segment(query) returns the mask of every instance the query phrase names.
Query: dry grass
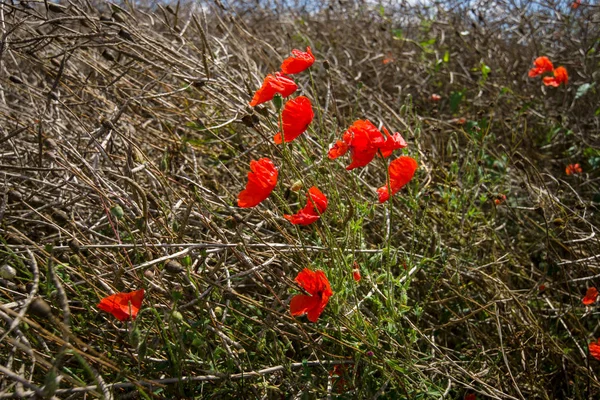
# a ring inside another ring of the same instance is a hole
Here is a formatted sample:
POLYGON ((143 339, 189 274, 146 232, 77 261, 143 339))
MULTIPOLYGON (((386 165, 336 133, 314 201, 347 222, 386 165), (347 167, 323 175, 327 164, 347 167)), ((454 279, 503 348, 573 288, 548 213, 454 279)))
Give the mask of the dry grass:
POLYGON ((433 7, 335 2, 319 11, 307 12, 309 3, 268 8, 242 2, 199 7, 72 2, 47 9, 45 2, 0 3, 0 91, 0 249, 0 265, 11 265, 18 276, 0 280, 0 398, 40 397, 249 398, 462 398, 467 392, 494 399, 595 398, 600 394, 599 362, 588 357, 587 343, 598 335, 598 311, 580 304, 586 289, 599 281, 598 242, 599 92, 599 7, 585 4, 576 10, 544 1, 519 7, 497 0, 469 10, 458 0, 433 7), (325 156, 329 145, 359 117, 401 132, 421 166, 413 182, 386 205, 376 205, 375 188, 386 182, 383 160, 351 174, 325 156), (253 110, 246 105, 266 73, 275 71, 291 49, 311 46, 319 61, 309 71, 296 77, 302 91, 320 105, 309 135, 283 150, 271 144, 278 116, 270 103, 253 110), (325 269, 335 293, 317 325, 289 315, 287 302, 298 290, 292 279, 304 267, 325 269), (267 156, 280 164, 279 186, 269 200, 251 211, 236 208, 236 195, 244 187, 249 160, 267 156), (305 197, 288 189, 298 179, 307 188, 316 183, 329 196, 330 207, 318 224, 296 230, 281 215, 296 211, 305 197), (148 293, 136 322, 120 323, 96 308, 97 300, 115 292, 145 288, 148 293), (570 85, 551 90, 526 75, 537 55, 546 55, 569 70, 570 85), (581 162, 584 174, 565 177, 566 164, 581 162), (354 260, 362 266, 363 279, 358 286, 351 277, 354 260), (578 98, 575 93, 583 84, 594 85, 578 98), (493 204, 499 193, 508 196, 505 204, 493 204), (439 104, 428 100, 433 92, 443 96, 439 104))

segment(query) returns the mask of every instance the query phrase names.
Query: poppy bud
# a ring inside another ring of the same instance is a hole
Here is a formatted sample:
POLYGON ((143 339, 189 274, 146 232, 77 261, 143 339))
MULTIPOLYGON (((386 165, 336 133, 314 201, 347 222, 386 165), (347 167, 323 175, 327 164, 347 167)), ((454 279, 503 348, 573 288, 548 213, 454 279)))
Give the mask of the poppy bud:
POLYGON ((173 311, 171 315, 172 319, 175 321, 179 322, 183 321, 183 315, 178 311, 173 311))
POLYGON ((217 317, 221 317, 223 314, 223 310, 220 306, 216 306, 218 307, 215 307, 213 311, 214 311, 214 312, 217 317))
POLYGON ((118 31, 118 36, 125 40, 132 42, 134 42, 132 35, 128 32, 122 29, 118 31))
POLYGON ((41 298, 37 297, 39 298, 34 299, 30 305, 29 310, 32 314, 42 318, 49 318, 52 316, 51 309, 50 305, 45 301, 41 298))
POLYGON ((65 13, 66 7, 62 5, 51 3, 47 3, 48 10, 57 13, 65 13))
POLYGON ((176 274, 180 273, 186 269, 178 262, 173 260, 169 260, 165 265, 165 271, 172 274, 176 274))
POLYGON ((11 280, 15 278, 17 273, 15 269, 11 266, 7 264, 0 267, 0 278, 11 280))
POLYGON ((18 202, 22 200, 22 194, 19 192, 13 189, 10 189, 7 194, 8 196, 9 201, 14 202, 18 202))
POLYGON ((112 18, 117 22, 121 23, 125 23, 126 21, 126 19, 123 13, 115 11, 115 12, 112 13, 112 18))
POLYGON ((277 111, 279 112, 279 111, 282 107, 283 103, 283 99, 281 95, 282 94, 277 93, 273 98, 273 102, 277 111))
POLYGON ((105 49, 101 54, 102 57, 109 61, 115 61, 115 57, 109 50, 105 49))
POLYGON ((72 240, 68 242, 68 245, 71 250, 76 253, 78 253, 81 251, 80 244, 77 239, 72 239, 72 240))
POLYGON ((329 70, 330 69, 330 65, 328 61, 326 60, 323 61, 323 65, 325 69, 325 70, 329 70))
POLYGON ((55 221, 61 224, 65 224, 69 222, 69 218, 68 214, 64 211, 59 209, 55 209, 53 210, 52 211, 52 216, 55 221))
POLYGON ((23 82, 19 77, 12 75, 10 77, 9 75, 9 80, 14 83, 17 84, 23 84, 23 82))
POLYGON ((296 192, 300 191, 301 190, 303 186, 303 182, 300 180, 298 180, 294 182, 290 188, 291 191, 296 192))
POLYGON ((118 219, 122 219, 124 215, 124 212, 121 206, 119 205, 114 205, 110 210, 111 214, 116 218, 118 219))
POLYGON ((53 149, 57 148, 57 145, 53 138, 46 138, 43 141, 44 146, 49 149, 53 149))

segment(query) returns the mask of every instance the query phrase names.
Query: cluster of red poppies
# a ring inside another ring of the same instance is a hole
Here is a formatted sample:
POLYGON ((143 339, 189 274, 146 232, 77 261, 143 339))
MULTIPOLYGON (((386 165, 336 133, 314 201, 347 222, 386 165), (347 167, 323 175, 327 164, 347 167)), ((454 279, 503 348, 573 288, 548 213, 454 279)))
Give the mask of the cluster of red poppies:
MULTIPOLYGON (((394 150, 404 148, 407 144, 399 132, 392 135, 383 127, 383 134, 369 120, 359 120, 354 122, 329 151, 328 155, 331 160, 350 152, 352 161, 347 170, 366 166, 377 154, 384 158, 389 157, 394 150)), ((310 67, 316 59, 308 46, 306 53, 295 49, 292 56, 283 61, 280 72, 268 74, 250 102, 251 107, 272 100, 277 93, 286 98, 295 92, 297 85, 287 75, 299 73, 310 67)), ((277 170, 271 159, 263 158, 257 161, 251 161, 246 188, 238 195, 238 206, 244 208, 253 207, 269 197, 277 182, 277 170)), ((290 142, 306 131, 315 116, 310 101, 306 96, 299 96, 286 102, 281 115, 280 130, 274 137, 275 143, 290 142)), ((390 183, 378 189, 379 201, 383 202, 389 199, 389 189, 395 193, 411 180, 417 167, 417 162, 410 157, 402 156, 392 162, 389 167, 390 183)), ((327 207, 327 198, 317 187, 309 189, 307 205, 295 215, 284 215, 292 224, 307 225, 315 222, 327 207)))
MULTIPOLYGON (((255 93, 250 103, 251 106, 256 106, 271 100, 278 94, 287 98, 297 90, 297 84, 287 76, 302 72, 311 66, 316 60, 309 46, 305 52, 296 49, 292 51, 292 56, 284 60, 281 66, 281 71, 274 74, 268 74, 260 87, 255 93)), ((263 158, 257 161, 251 160, 246 188, 238 194, 238 206, 244 208, 254 207, 267 198, 275 187, 277 183, 278 172, 273 162, 267 158, 263 158)), ((310 100, 304 96, 299 96, 286 102, 281 113, 280 130, 273 138, 276 144, 288 143, 294 140, 307 130, 314 117, 314 114, 310 100)), ((285 215, 283 216, 293 224, 300 225, 308 225, 318 220, 327 207, 328 201, 326 196, 314 185, 307 191, 307 205, 294 215, 285 215)))
MULTIPOLYGON (((336 143, 330 149, 328 155, 331 160, 350 152, 351 163, 346 170, 367 166, 377 155, 383 158, 390 157, 394 150, 401 149, 408 145, 399 132, 391 135, 385 127, 382 132, 368 120, 358 120, 353 123, 336 143)), ((273 100, 277 94, 285 98, 291 96, 297 89, 296 83, 287 76, 302 72, 311 66, 316 60, 309 46, 305 52, 294 49, 291 56, 283 61, 280 72, 268 74, 250 102, 251 107, 273 100)), ((325 273, 319 270, 315 271, 305 269, 296 276, 296 281, 309 295, 297 295, 291 300, 290 309, 292 316, 307 314, 310 321, 316 322, 333 293, 325 273)), ((278 171, 273 161, 268 158, 250 161, 250 170, 246 187, 238 194, 238 206, 244 208, 254 207, 266 200, 277 185, 278 171)), ((306 131, 314 118, 314 114, 310 100, 304 96, 298 96, 287 101, 282 109, 278 132, 273 139, 276 144, 289 143, 306 131)), ((412 179, 417 168, 417 163, 412 157, 401 156, 389 164, 389 182, 378 189, 379 201, 384 202, 397 192, 412 179)), ((99 308, 112 314, 121 321, 136 318, 145 292, 141 290, 129 293, 119 293, 100 300, 99 308)), ((294 225, 308 225, 316 222, 327 209, 328 198, 314 185, 308 191, 306 205, 295 214, 283 216, 294 225)), ((355 263, 353 267, 353 278, 357 281, 361 280, 359 266, 355 263)))
MULTIPOLYGON (((350 151, 351 163, 346 169, 350 170, 368 165, 377 154, 383 158, 389 157, 395 150, 404 148, 408 145, 399 132, 391 135, 385 127, 382 132, 368 120, 356 120, 328 152, 328 158, 335 159, 350 151)), ((287 98, 296 91, 298 85, 286 75, 299 73, 310 67, 316 59, 308 46, 306 52, 294 49, 291 56, 283 61, 280 72, 268 74, 250 102, 250 106, 255 106, 271 100, 278 94, 287 98)), ((309 321, 316 321, 332 294, 328 281, 323 271, 313 271, 305 269, 297 277, 296 282, 311 295, 298 295, 292 299, 290 306, 292 315, 308 314, 309 321)), ((256 206, 268 197, 277 184, 278 171, 273 162, 266 157, 257 161, 251 160, 247 185, 238 196, 238 206, 244 208, 256 206)), ((314 117, 310 100, 304 96, 299 96, 286 102, 281 113, 280 130, 274 137, 275 144, 291 142, 307 130, 314 117)), ((412 179, 417 168, 417 161, 407 156, 401 156, 389 164, 389 182, 378 189, 379 201, 384 202, 397 192, 412 179)), ((285 219, 296 225, 308 225, 317 221, 327 208, 328 198, 314 185, 308 190, 306 206, 293 215, 284 215, 285 219)), ((360 281, 360 272, 357 264, 353 269, 353 276, 356 281, 360 281)))
POLYGON ((547 76, 543 77, 543 84, 547 86, 558 87, 561 83, 568 84, 568 75, 567 71, 564 67, 560 66, 555 69, 552 62, 546 56, 542 56, 535 59, 534 63, 534 67, 530 69, 529 74, 528 72, 529 77, 535 77, 547 73, 552 73, 552 76, 547 76))

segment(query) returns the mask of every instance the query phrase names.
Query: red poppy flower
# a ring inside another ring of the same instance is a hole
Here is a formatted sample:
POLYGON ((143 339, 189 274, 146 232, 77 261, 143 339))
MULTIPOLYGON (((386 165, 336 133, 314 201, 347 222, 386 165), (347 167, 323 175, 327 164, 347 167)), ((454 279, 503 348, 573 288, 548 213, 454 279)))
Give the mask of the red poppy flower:
MULTIPOLYGON (((406 156, 402 156, 391 162, 388 168, 390 179, 390 186, 392 190, 392 195, 396 193, 412 179, 418 166, 417 162, 412 157, 406 156)), ((389 199, 388 187, 387 185, 377 189, 379 197, 379 202, 382 203, 389 199)))
POLYGON ((296 49, 292 50, 292 56, 285 59, 282 64, 280 70, 285 74, 296 74, 301 72, 305 70, 310 67, 314 63, 315 59, 310 47, 307 47, 306 52, 301 51, 296 49))
MULTIPOLYGON (((283 133, 285 138, 285 142, 291 142, 306 130, 313 119, 314 115, 310 100, 304 96, 299 96, 294 99, 287 102, 286 103, 282 112, 282 119, 283 133)), ((280 132, 275 135, 274 140, 276 144, 282 144, 282 134, 280 132)))
POLYGON ((354 262, 353 267, 353 279, 357 282, 359 282, 361 280, 360 267, 358 263, 356 262, 354 262))
POLYGON ((342 136, 342 141, 338 141, 329 151, 328 156, 330 159, 334 159, 344 154, 350 149, 352 160, 350 165, 345 168, 349 170, 367 165, 373 159, 379 148, 383 143, 384 139, 381 133, 369 120, 356 120, 342 136))
POLYGON ((503 204, 506 200, 506 195, 502 194, 498 194, 498 195, 494 201, 495 205, 499 205, 503 204))
POLYGON ((567 175, 579 174, 583 172, 581 167, 579 163, 575 163, 577 164, 571 164, 567 166, 565 171, 567 175))
POLYGON ((309 321, 316 322, 323 311, 333 293, 331 289, 329 281, 323 271, 319 270, 315 271, 306 268, 298 274, 295 280, 309 295, 300 294, 293 297, 290 303, 290 311, 292 316, 298 316, 307 314, 309 321))
POLYGON ((441 96, 437 94, 433 94, 430 96, 430 100, 434 102, 437 102, 441 100, 441 96))
POLYGON ((553 77, 543 77, 543 83, 547 86, 558 87, 561 83, 568 84, 568 75, 567 70, 561 66, 553 70, 553 77))
POLYGON ((595 287, 591 287, 589 288, 588 288, 585 296, 582 300, 582 303, 587 306, 587 305, 591 305, 596 302, 596 301, 598 297, 598 291, 595 287))
POLYGON ((120 321, 124 321, 130 318, 135 319, 141 307, 144 296, 144 288, 137 291, 126 293, 119 293, 103 298, 97 306, 101 310, 111 313, 116 318, 120 321))
POLYGON ((571 7, 573 9, 577 9, 581 4, 581 0, 576 0, 572 2, 571 7))
POLYGON ((464 400, 476 400, 476 394, 472 393, 471 393, 464 395, 464 400))
POLYGON ((599 338, 597 342, 591 342, 589 345, 589 351, 591 356, 598 360, 600 360, 600 340, 599 338))
POLYGON ((537 58, 534 62, 535 67, 531 69, 528 73, 529 77, 535 77, 544 73, 548 72, 552 72, 554 68, 552 63, 547 57, 543 56, 537 58))
POLYGON ((392 135, 384 128, 385 137, 369 120, 356 120, 343 135, 342 140, 336 142, 328 152, 328 158, 334 159, 343 155, 350 149, 352 161, 350 165, 345 168, 348 170, 366 166, 375 156, 380 149, 381 155, 387 157, 392 154, 393 150, 406 147, 407 145, 399 132, 392 135))
POLYGON ((278 92, 284 98, 289 96, 297 90, 297 86, 294 81, 281 73, 278 72, 274 75, 268 74, 264 80, 261 87, 255 93, 250 103, 251 107, 264 103, 273 99, 278 92))
POLYGON ((271 160, 267 158, 262 158, 257 161, 253 160, 250 163, 250 168, 251 172, 248 173, 248 181, 245 189, 238 194, 238 206, 242 208, 247 208, 256 206, 268 197, 277 184, 278 172, 275 166, 271 160))
POLYGON ((311 224, 319 219, 321 214, 326 210, 328 204, 328 200, 326 197, 317 187, 313 186, 309 190, 307 194, 307 205, 297 213, 293 215, 284 215, 285 218, 295 225, 307 225, 311 224))

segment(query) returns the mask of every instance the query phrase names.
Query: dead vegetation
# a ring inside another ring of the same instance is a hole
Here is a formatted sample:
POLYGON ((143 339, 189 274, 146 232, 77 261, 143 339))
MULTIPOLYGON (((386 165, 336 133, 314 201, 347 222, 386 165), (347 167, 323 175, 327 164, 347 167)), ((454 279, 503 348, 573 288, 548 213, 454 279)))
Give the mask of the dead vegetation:
POLYGON ((332 2, 318 11, 302 1, 293 8, 280 4, 220 3, 210 5, 176 4, 1 2, 0 7, 0 161, 0 267, 13 268, 16 275, 0 278, 0 398, 41 397, 233 397, 378 398, 461 398, 475 392, 480 399, 595 398, 600 393, 599 362, 588 357, 587 344, 598 335, 598 311, 580 304, 586 288, 598 282, 598 169, 600 165, 598 67, 600 9, 590 4, 573 11, 566 2, 516 6, 511 2, 481 2, 470 10, 460 1, 424 6, 332 2), (416 180, 394 200, 393 207, 377 206, 374 189, 385 180, 381 163, 351 174, 326 157, 327 146, 358 118, 366 118, 403 133, 421 167, 416 180), (302 91, 321 105, 309 138, 286 154, 271 143, 278 117, 270 104, 252 110, 247 103, 267 72, 274 72, 291 49, 310 45, 318 59, 310 74, 296 77, 302 91), (336 293, 318 325, 290 317, 287 309, 297 271, 309 265, 327 270, 336 293), (294 164, 282 169, 277 197, 252 211, 235 208, 237 194, 244 186, 249 161, 264 156, 294 164), (330 195, 330 209, 316 228, 296 230, 281 217, 303 200, 287 189, 300 178, 306 188, 319 181, 330 195), (147 288, 145 306, 135 323, 121 324, 95 309, 98 300, 109 293, 147 288), (545 54, 570 72, 568 87, 549 90, 526 76, 534 57, 545 54), (350 266, 356 259, 364 270, 361 286, 353 285, 350 266), (579 161, 585 169, 582 175, 566 177, 564 167, 579 161), (507 195, 506 203, 493 204, 500 194, 507 195), (443 98, 437 104, 429 99, 434 92, 443 98))

